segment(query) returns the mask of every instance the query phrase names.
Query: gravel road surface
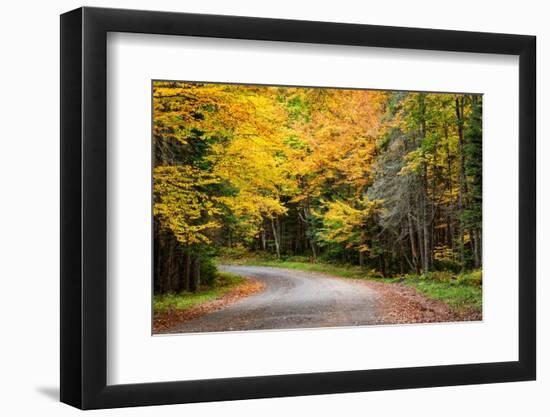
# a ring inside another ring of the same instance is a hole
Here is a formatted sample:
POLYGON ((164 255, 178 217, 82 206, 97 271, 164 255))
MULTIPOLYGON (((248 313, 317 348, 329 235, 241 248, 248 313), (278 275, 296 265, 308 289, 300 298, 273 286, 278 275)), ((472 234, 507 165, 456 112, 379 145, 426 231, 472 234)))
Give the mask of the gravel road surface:
POLYGON ((352 280, 345 280, 317 273, 271 267, 239 266, 220 266, 220 270, 260 280, 265 284, 264 290, 249 297, 240 300, 222 309, 180 324, 169 330, 170 333, 208 332, 245 330, 329 327, 374 324, 380 321, 380 313, 377 308, 378 293, 362 283, 352 280))

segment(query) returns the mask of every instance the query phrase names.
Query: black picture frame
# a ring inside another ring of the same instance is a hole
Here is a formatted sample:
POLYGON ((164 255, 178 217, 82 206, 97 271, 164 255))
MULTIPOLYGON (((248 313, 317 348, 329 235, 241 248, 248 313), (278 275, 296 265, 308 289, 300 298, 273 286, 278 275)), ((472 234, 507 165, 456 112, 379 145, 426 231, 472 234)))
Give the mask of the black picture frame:
POLYGON ((61 15, 61 355, 61 401, 79 408, 88 409, 275 397, 533 380, 536 376, 536 159, 535 129, 536 85, 536 38, 531 36, 272 19, 96 8, 84 7, 61 15), (119 32, 260 40, 514 55, 519 56, 519 299, 519 361, 505 362, 283 375, 119 385, 107 386, 107 180, 106 42, 108 32, 119 32))

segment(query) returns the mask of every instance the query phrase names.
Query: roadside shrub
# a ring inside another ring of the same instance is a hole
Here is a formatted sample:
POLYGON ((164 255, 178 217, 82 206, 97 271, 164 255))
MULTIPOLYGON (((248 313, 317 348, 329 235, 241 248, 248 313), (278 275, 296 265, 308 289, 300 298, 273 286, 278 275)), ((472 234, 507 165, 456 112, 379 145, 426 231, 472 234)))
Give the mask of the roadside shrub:
POLYGON ((434 281, 441 282, 449 282, 456 278, 453 273, 452 273, 448 271, 434 271, 427 274, 426 278, 434 281))
POLYGON ((221 247, 219 250, 218 256, 222 258, 235 259, 245 258, 250 256, 249 250, 242 245, 237 245, 230 247, 221 247))
POLYGON ((288 262, 293 262, 306 263, 311 261, 311 259, 309 257, 305 256, 284 256, 283 255, 282 260, 288 262))
POLYGON ((338 264, 347 262, 351 263, 355 263, 355 259, 349 259, 350 255, 346 249, 338 245, 325 245, 322 252, 318 257, 318 261, 324 263, 334 264, 338 264))
POLYGON ((483 270, 479 269, 464 274, 462 277, 463 282, 467 283, 468 285, 481 286, 482 284, 482 271, 483 270))
POLYGON ((461 270, 461 264, 458 262, 451 259, 434 259, 433 264, 433 269, 437 271, 450 271, 455 273, 459 273, 461 270))
POLYGON ((478 286, 478 287, 482 285, 482 274, 481 270, 475 270, 471 271, 462 273, 455 273, 448 271, 434 271, 418 276, 418 279, 423 280, 438 282, 447 283, 454 285, 459 285, 478 286))
POLYGON ((215 281, 217 273, 217 268, 212 258, 204 256, 205 257, 201 257, 200 261, 201 283, 206 286, 212 286, 215 281))
POLYGON ((379 271, 375 269, 370 269, 367 274, 369 277, 376 278, 384 278, 383 274, 379 271))
POLYGON ((215 281, 216 287, 221 288, 238 284, 242 282, 244 282, 244 278, 238 275, 226 272, 219 271, 216 275, 215 281))

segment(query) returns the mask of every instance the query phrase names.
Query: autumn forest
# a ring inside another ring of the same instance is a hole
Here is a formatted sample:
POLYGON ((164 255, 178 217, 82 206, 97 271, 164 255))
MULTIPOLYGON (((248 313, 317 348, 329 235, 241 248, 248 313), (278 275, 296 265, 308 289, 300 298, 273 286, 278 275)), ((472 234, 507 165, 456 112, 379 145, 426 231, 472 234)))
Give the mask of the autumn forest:
POLYGON ((215 283, 219 259, 249 258, 353 266, 375 277, 393 277, 410 274, 417 276, 443 271, 455 274, 481 269, 482 259, 482 95, 413 92, 155 81, 153 87, 154 294, 193 292, 215 283))

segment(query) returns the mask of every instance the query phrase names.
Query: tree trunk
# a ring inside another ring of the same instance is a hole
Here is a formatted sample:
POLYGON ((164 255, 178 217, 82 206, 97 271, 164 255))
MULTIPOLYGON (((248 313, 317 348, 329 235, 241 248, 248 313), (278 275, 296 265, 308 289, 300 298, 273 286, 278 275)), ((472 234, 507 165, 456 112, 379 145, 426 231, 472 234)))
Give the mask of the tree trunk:
MULTIPOLYGON (((421 179, 422 193, 420 198, 421 202, 420 218, 422 226, 423 240, 423 272, 426 273, 429 271, 430 257, 430 236, 428 228, 428 223, 427 221, 429 213, 428 208, 429 201, 428 200, 428 186, 427 163, 424 159, 423 164, 423 170, 421 179)), ((426 137, 427 130, 425 112, 426 108, 425 103, 425 94, 419 94, 420 126, 420 130, 421 146, 426 137)))
POLYGON ((483 249, 482 242, 482 231, 483 230, 479 229, 477 231, 477 238, 478 246, 477 244, 478 249, 477 254, 478 258, 478 263, 477 267, 480 268, 482 265, 482 256, 483 252, 482 247, 483 249))
POLYGON ((363 246, 365 245, 366 241, 366 233, 363 229, 360 233, 360 245, 361 247, 359 251, 359 264, 362 268, 365 264, 365 252, 362 247, 363 246))
POLYGON ((279 239, 276 226, 273 218, 271 218, 271 223, 274 240, 276 249, 276 254, 278 259, 280 259, 280 248, 279 239))
POLYGON ((429 272, 430 264, 429 234, 427 221, 426 220, 426 205, 424 201, 423 208, 423 216, 422 223, 423 227, 424 255, 423 271, 426 275, 429 272))
POLYGON ((310 247, 312 251, 313 260, 315 261, 317 258, 317 252, 315 242, 312 236, 312 232, 308 229, 310 229, 310 225, 308 220, 309 218, 309 197, 306 201, 306 205, 303 209, 303 216, 298 211, 298 214, 303 223, 305 227, 304 230, 304 234, 310 247))
POLYGON ((457 123, 459 142, 460 167, 459 180, 460 183, 458 200, 460 245, 460 259, 462 270, 465 266, 464 239, 464 222, 463 218, 464 200, 466 192, 465 164, 464 147, 463 117, 464 105, 464 101, 463 96, 460 101, 458 97, 455 98, 455 107, 457 123))
POLYGON ((284 251, 285 249, 285 238, 284 240, 285 232, 285 222, 280 220, 278 216, 276 220, 277 229, 279 233, 279 241, 280 251, 284 251))
POLYGON ((262 227, 260 234, 261 242, 261 246, 263 251, 266 251, 266 232, 264 228, 262 227))
POLYGON ((194 293, 195 292, 199 289, 200 285, 200 257, 197 255, 195 255, 192 260, 192 278, 191 289, 194 293))
POLYGON ((168 258, 168 280, 170 287, 169 292, 176 292, 178 285, 177 279, 178 281, 177 270, 177 260, 175 256, 176 242, 174 238, 170 237, 169 245, 168 258))
POLYGON ((422 197, 422 220, 424 243, 424 260, 423 269, 425 274, 429 273, 430 265, 431 252, 430 247, 430 237, 429 224, 428 220, 431 216, 429 209, 429 204, 427 192, 428 187, 427 180, 427 167, 425 163, 424 170, 424 177, 423 181, 424 185, 424 191, 422 197))
POLYGON ((419 200, 416 220, 417 232, 418 242, 418 246, 420 254, 420 262, 423 269, 425 265, 425 247, 423 239, 423 230, 421 218, 423 214, 422 206, 422 202, 419 200))
POLYGON ((480 245, 481 247, 478 231, 477 229, 472 229, 470 233, 471 233, 473 241, 473 242, 474 264, 475 268, 479 268, 481 265, 481 257, 480 252, 481 254, 480 245))
POLYGON ((163 283, 162 288, 163 286, 163 293, 167 293, 170 292, 171 288, 169 269, 170 258, 168 257, 166 245, 167 245, 166 239, 170 239, 170 236, 164 234, 161 238, 162 243, 160 247, 163 252, 161 268, 161 278, 163 283))
POLYGON ((410 240, 411 252, 412 262, 416 273, 418 273, 419 272, 418 267, 418 256, 415 242, 414 229, 412 219, 412 217, 410 213, 408 213, 408 227, 410 240))
POLYGON ((316 261, 317 257, 317 253, 315 243, 311 238, 309 241, 310 242, 310 246, 312 251, 313 260, 316 261))
POLYGON ((445 137, 447 160, 447 186, 449 194, 449 205, 447 211, 447 236, 446 243, 452 250, 454 260, 455 247, 454 246, 454 226, 452 216, 454 206, 452 196, 453 192, 452 175, 452 163, 451 159, 449 142, 448 137, 448 127, 449 126, 445 125, 445 137))
POLYGON ((191 287, 191 256, 190 249, 186 247, 184 258, 183 284, 183 289, 186 291, 190 291, 191 287))
POLYGON ((381 273, 383 277, 386 277, 386 263, 383 254, 380 254, 379 257, 379 264, 381 273))
POLYGON ((159 225, 155 225, 154 240, 154 250, 155 256, 153 261, 154 263, 155 276, 154 279, 154 286, 155 292, 159 293, 159 294, 164 292, 161 273, 162 269, 161 267, 162 263, 162 257, 161 244, 160 233, 158 230, 159 225))

